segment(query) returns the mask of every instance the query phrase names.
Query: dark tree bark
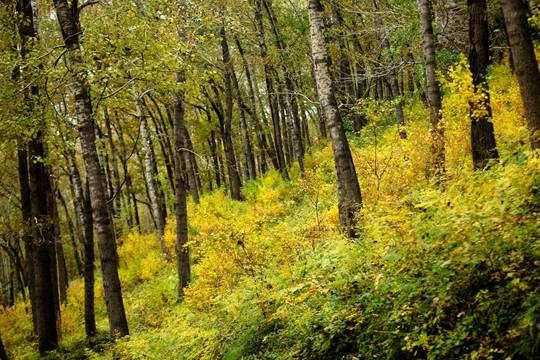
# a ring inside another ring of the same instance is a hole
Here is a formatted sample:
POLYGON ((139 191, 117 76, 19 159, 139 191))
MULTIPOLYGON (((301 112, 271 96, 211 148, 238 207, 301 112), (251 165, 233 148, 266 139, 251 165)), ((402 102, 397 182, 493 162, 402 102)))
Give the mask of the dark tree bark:
POLYGON ((215 135, 215 131, 212 130, 210 135, 211 135, 210 139, 208 140, 212 158, 213 166, 213 170, 215 174, 216 180, 216 184, 217 188, 221 188, 221 173, 220 169, 218 156, 217 151, 217 147, 215 135))
MULTIPOLYGON (((45 125, 43 119, 38 117, 34 136, 28 143, 28 180, 24 179, 26 166, 26 159, 19 158, 21 185, 21 191, 28 183, 30 198, 30 220, 32 231, 32 240, 31 253, 34 272, 34 295, 35 305, 33 314, 38 337, 38 347, 41 355, 45 355, 47 351, 55 349, 58 343, 58 338, 54 297, 55 292, 53 274, 56 278, 56 266, 53 273, 51 269, 51 248, 54 244, 54 236, 50 214, 47 204, 47 187, 49 180, 42 160, 46 158, 43 143, 43 133, 42 129, 45 125)), ((33 22, 32 4, 30 0, 20 0, 17 5, 17 11, 21 18, 18 29, 21 40, 21 57, 24 62, 31 50, 31 42, 37 38, 37 32, 33 22)), ((24 93, 26 111, 30 114, 34 113, 39 96, 39 88, 35 85, 31 85, 24 93)), ((22 200, 27 201, 26 195, 22 194, 22 200)), ((29 215, 23 212, 23 216, 29 215)))
MULTIPOLYGON (((385 30, 381 21, 376 18, 375 21, 380 30, 379 29, 379 34, 381 42, 382 48, 387 53, 390 58, 387 64, 389 77, 390 77, 390 96, 394 101, 398 100, 400 95, 399 91, 398 78, 393 60, 390 54, 391 47, 385 30)), ((407 137, 405 130, 403 128, 404 124, 404 120, 403 105, 400 99, 396 104, 396 121, 398 128, 399 134, 402 139, 406 139, 407 137)), ((377 0, 372 0, 373 7, 377 12, 379 8, 377 0)))
POLYGON ((431 126, 433 164, 435 169, 437 181, 440 181, 440 178, 444 172, 444 163, 445 159, 444 150, 444 133, 443 129, 439 124, 441 117, 442 104, 440 90, 435 74, 436 69, 435 43, 432 23, 431 6, 431 0, 418 0, 420 11, 420 19, 422 31, 423 45, 423 53, 426 65, 426 73, 428 100, 431 126))
MULTIPOLYGON (((345 109, 352 123, 353 131, 356 133, 362 129, 366 121, 355 108, 357 101, 356 97, 360 92, 355 88, 354 84, 353 75, 351 69, 351 62, 347 53, 347 47, 343 33, 342 18, 335 0, 331 0, 330 3, 333 15, 332 18, 332 25, 338 34, 335 39, 339 47, 340 51, 336 68, 337 78, 336 84, 337 90, 342 96, 345 109)), ((359 40, 354 38, 355 44, 359 40)))
MULTIPOLYGON (((183 299, 185 290, 189 284, 191 276, 190 255, 190 250, 188 244, 187 190, 187 172, 185 160, 184 131, 185 126, 184 122, 185 112, 185 96, 184 91, 180 90, 175 93, 173 108, 174 123, 173 130, 175 151, 174 155, 175 161, 175 181, 176 187, 175 191, 176 199, 175 205, 176 213, 176 237, 177 269, 179 282, 178 289, 178 293, 179 299, 183 299)), ((178 2, 179 16, 186 16, 187 5, 186 1, 180 0, 178 2)), ((183 71, 179 71, 176 75, 176 83, 182 86, 185 82, 185 75, 183 71)), ((183 40, 185 36, 184 32, 181 30, 178 35, 179 41, 183 40)))
POLYGON ((530 34, 527 19, 527 5, 525 1, 521 0, 499 0, 502 8, 509 42, 516 74, 518 79, 521 95, 527 121, 532 149, 540 149, 540 75, 530 34))
POLYGON ((51 249, 54 245, 54 232, 47 204, 47 176, 43 162, 37 159, 45 159, 41 138, 42 134, 38 131, 36 138, 29 143, 29 152, 30 158, 29 165, 31 202, 32 206, 32 230, 34 242, 34 258, 36 314, 39 345, 39 351, 41 355, 56 348, 58 343, 57 322, 55 304, 55 294, 57 290, 54 286, 53 275, 51 267, 51 249))
POLYGON ((108 211, 107 198, 103 183, 104 175, 101 170, 96 147, 89 87, 86 81, 87 75, 81 53, 79 38, 80 29, 75 15, 68 5, 66 0, 54 0, 56 10, 68 56, 72 78, 72 84, 75 100, 75 109, 82 150, 83 159, 86 167, 87 179, 89 184, 93 219, 96 230, 100 256, 101 268, 111 336, 114 338, 126 336, 129 332, 122 296, 121 286, 118 274, 118 260, 113 226, 108 211))
POLYGON ((325 38, 324 17, 324 8, 319 0, 309 0, 308 4, 309 10, 309 16, 312 44, 312 50, 319 97, 325 115, 332 144, 334 156, 337 179, 339 216, 341 225, 346 229, 349 237, 354 237, 358 235, 354 227, 356 223, 356 218, 362 206, 362 199, 355 168, 343 125, 334 94, 334 86, 329 69, 327 46, 325 38))
POLYGON ((95 307, 94 284, 95 283, 94 274, 95 268, 94 263, 95 259, 94 248, 94 234, 91 203, 89 186, 87 181, 86 188, 86 193, 83 204, 84 210, 84 272, 84 309, 85 329, 86 335, 89 339, 97 334, 97 329, 95 319, 95 307))
POLYGON ((64 211, 70 234, 71 243, 74 251, 74 256, 76 263, 78 274, 82 276, 83 274, 83 264, 79 253, 78 246, 76 240, 76 229, 68 209, 66 201, 61 192, 58 189, 57 193, 57 197, 61 204, 64 211))
POLYGON ((182 139, 183 147, 182 153, 185 159, 184 161, 184 165, 186 169, 187 179, 192 199, 195 204, 199 204, 200 202, 199 191, 200 187, 197 181, 197 164, 194 151, 193 144, 190 137, 189 132, 184 122, 177 125, 181 126, 180 130, 182 135, 182 139))
POLYGON ((275 159, 275 167, 277 170, 278 166, 277 159, 272 147, 269 143, 267 137, 270 137, 270 143, 272 142, 270 134, 268 134, 263 129, 257 115, 257 102, 251 72, 248 65, 242 45, 238 37, 235 37, 237 48, 241 56, 248 87, 249 99, 250 106, 246 108, 250 115, 251 122, 250 125, 255 128, 257 135, 257 143, 260 152, 259 155, 260 159, 259 164, 261 169, 261 173, 265 173, 268 167, 265 152, 270 159, 275 159))
POLYGON ((220 29, 222 53, 224 68, 223 80, 224 80, 225 103, 224 116, 222 130, 222 136, 229 180, 231 196, 231 199, 236 200, 242 200, 241 189, 242 184, 241 183, 240 171, 236 164, 236 159, 232 137, 232 120, 233 110, 232 87, 232 63, 224 25, 220 29))
POLYGON ((233 67, 231 65, 231 72, 232 82, 234 87, 235 95, 238 105, 238 110, 243 140, 243 146, 244 160, 247 174, 246 178, 252 179, 256 179, 256 170, 255 159, 251 142, 250 135, 247 125, 245 114, 248 110, 244 103, 241 95, 240 88, 236 74, 233 67))
POLYGON ((114 144, 113 139, 112 128, 109 115, 108 113, 108 109, 105 107, 103 108, 104 114, 105 123, 111 156, 111 160, 113 168, 114 186, 111 188, 114 190, 111 195, 111 199, 115 195, 113 211, 116 215, 119 213, 122 207, 121 201, 122 195, 120 194, 121 190, 119 169, 118 164, 118 157, 116 148, 114 144))
POLYGON ((281 40, 277 24, 277 20, 270 5, 266 0, 263 3, 268 16, 275 39, 277 48, 281 58, 281 66, 283 71, 284 85, 280 85, 283 98, 288 115, 286 118, 287 120, 287 124, 290 134, 290 140, 294 154, 299 164, 299 167, 302 173, 304 173, 304 165, 303 161, 304 155, 304 149, 301 134, 301 126, 298 111, 298 103, 296 97, 296 90, 293 79, 294 69, 294 64, 287 63, 285 54, 289 52, 288 49, 287 44, 281 40), (284 87, 286 91, 282 91, 284 87))
MULTIPOLYGON (((273 125, 274 139, 274 145, 277 156, 277 160, 280 172, 282 173, 285 179, 288 179, 288 173, 286 164, 282 139, 277 93, 275 90, 273 76, 274 70, 270 64, 268 58, 268 52, 266 44, 262 13, 262 7, 261 0, 255 0, 255 23, 258 41, 262 59, 263 57, 266 85, 271 115, 273 125)), ((264 109, 262 105, 260 109, 264 109)))
MULTIPOLYGON (((31 202, 29 182, 28 163, 28 153, 25 145, 23 146, 20 140, 17 145, 19 183, 21 199, 21 204, 22 218, 24 226, 23 233, 23 239, 25 248, 26 260, 26 273, 28 284, 29 295, 31 303, 32 313, 36 315, 35 292, 35 276, 33 256, 34 251, 34 247, 31 229, 31 202)), ((37 319, 34 315, 31 320, 33 320, 34 334, 38 335, 37 326, 37 319)))
POLYGON ((141 96, 135 89, 134 94, 138 120, 140 125, 140 132, 142 143, 142 150, 144 157, 144 163, 145 175, 149 197, 152 207, 153 217, 155 221, 158 234, 158 238, 161 249, 164 254, 166 253, 164 241, 165 223, 165 218, 162 209, 158 187, 155 177, 156 173, 153 166, 154 158, 151 148, 151 141, 149 137, 148 126, 141 102, 141 96))
POLYGON ((6 352, 0 334, 0 360, 8 360, 8 357, 6 352))
POLYGON ((477 93, 482 95, 483 99, 478 102, 470 103, 471 129, 471 141, 473 165, 475 169, 484 169, 488 164, 488 160, 499 158, 495 140, 493 124, 491 121, 492 115, 486 75, 487 75, 487 68, 490 63, 490 53, 489 48, 490 42, 489 35, 486 0, 468 0, 469 24, 469 40, 470 44, 469 55, 469 62, 473 80, 473 84, 477 93))
POLYGON ((49 207, 49 212, 53 225, 55 239, 55 243, 52 249, 56 255, 56 263, 58 271, 58 286, 60 298, 60 302, 66 304, 67 300, 68 276, 64 253, 58 208, 56 198, 57 189, 53 179, 51 166, 47 166, 46 169, 47 176, 49 177, 48 194, 47 202, 49 207))

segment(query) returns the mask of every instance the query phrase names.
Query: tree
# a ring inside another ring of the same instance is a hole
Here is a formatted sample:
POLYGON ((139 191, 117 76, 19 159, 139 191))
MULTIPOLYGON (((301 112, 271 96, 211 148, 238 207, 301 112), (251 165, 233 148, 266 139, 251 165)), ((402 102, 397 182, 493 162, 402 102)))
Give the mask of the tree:
POLYGON ((433 164, 435 168, 437 182, 444 172, 444 131, 440 124, 442 104, 440 89, 436 79, 436 66, 435 45, 432 21, 431 9, 431 0, 418 0, 420 11, 420 19, 422 31, 423 49, 423 53, 425 61, 428 99, 430 117, 432 141, 432 148, 433 164))
POLYGON ((8 358, 5 350, 4 347, 1 337, 1 334, 0 336, 0 360, 8 360, 8 358))
POLYGON ((513 62, 518 80, 523 104, 527 121, 532 149, 540 149, 540 75, 532 41, 528 26, 527 17, 527 3, 522 0, 500 0, 505 22, 509 44, 510 44, 513 62))
POLYGON ((354 226, 356 222, 356 217, 362 206, 362 199, 355 168, 334 93, 334 86, 329 69, 327 47, 325 38, 324 19, 324 8, 319 0, 309 0, 309 17, 312 45, 312 53, 315 69, 315 74, 319 98, 324 112, 331 140, 335 163, 337 180, 339 216, 341 225, 345 228, 350 237, 357 236, 354 226))
MULTIPOLYGON (((33 276, 33 299, 35 303, 33 307, 34 324, 37 331, 39 352, 42 356, 48 351, 55 349, 58 343, 57 314, 54 301, 58 299, 56 276, 55 258, 54 246, 55 242, 52 220, 49 203, 50 181, 44 162, 46 158, 44 147, 44 137, 43 130, 45 126, 43 118, 35 112, 36 103, 39 97, 39 87, 34 84, 25 90, 24 101, 27 114, 38 118, 34 130, 34 136, 28 142, 28 160, 23 159, 24 151, 19 153, 19 172, 21 193, 28 186, 30 205, 30 218, 24 219, 31 222, 32 236, 32 245, 26 248, 32 252, 26 256, 32 256, 33 276), (25 179, 26 166, 28 166, 28 177, 25 179)), ((18 28, 21 41, 21 56, 24 63, 31 51, 31 44, 37 37, 37 32, 33 21, 32 4, 30 0, 19 1, 18 13, 22 16, 18 28)), ((23 218, 28 216, 27 209, 23 209, 23 218)), ((28 201, 28 195, 22 194, 23 201, 28 201)))
POLYGON ((242 200, 242 196, 240 191, 241 187, 241 183, 240 172, 237 166, 232 136, 233 97, 232 92, 232 88, 233 66, 231 58, 225 30, 225 26, 223 23, 220 30, 222 57, 224 68, 223 81, 224 79, 225 105, 224 114, 221 128, 222 130, 222 137, 226 161, 230 187, 231 197, 234 200, 242 200))
MULTIPOLYGON (((184 295, 184 289, 188 286, 191 274, 190 257, 190 250, 188 244, 187 194, 186 190, 187 184, 187 175, 185 149, 184 133, 185 129, 184 119, 185 113, 185 93, 183 88, 185 84, 185 76, 184 72, 181 68, 176 74, 176 82, 178 86, 178 90, 174 93, 174 101, 173 105, 174 117, 174 124, 173 128, 174 138, 174 160, 175 187, 176 233, 177 271, 179 280, 178 295, 181 300, 184 295)), ((178 1, 178 16, 185 16, 187 5, 185 1, 178 1)), ((178 33, 178 40, 183 41, 185 37, 185 32, 181 29, 178 33)))
POLYGON ((73 1, 74 8, 69 7, 66 0, 54 0, 57 15, 68 56, 74 94, 77 123, 90 192, 92 215, 97 236, 105 296, 109 321, 110 333, 113 338, 127 336, 129 332, 123 301, 120 281, 118 275, 118 261, 114 231, 108 209, 106 194, 103 184, 103 175, 99 162, 95 141, 94 124, 92 116, 93 110, 91 105, 90 90, 87 82, 88 74, 84 66, 79 39, 80 30, 78 22, 78 13, 77 2, 73 1))
POLYGON ((489 160, 498 158, 498 152, 496 148, 492 118, 488 86, 486 82, 487 68, 490 63, 489 38, 489 33, 487 17, 487 9, 486 0, 468 0, 469 24, 469 39, 470 43, 469 56, 469 62, 473 80, 475 91, 478 95, 479 99, 470 103, 471 125, 471 142, 473 163, 474 169, 481 169, 485 168, 489 160))

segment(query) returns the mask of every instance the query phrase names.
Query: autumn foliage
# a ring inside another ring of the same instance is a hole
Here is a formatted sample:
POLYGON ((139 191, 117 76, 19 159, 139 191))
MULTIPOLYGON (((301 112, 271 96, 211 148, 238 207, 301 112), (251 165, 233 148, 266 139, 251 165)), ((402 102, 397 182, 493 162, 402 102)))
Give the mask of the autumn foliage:
MULTIPOLYGON (((202 196, 200 205, 189 204, 193 278, 182 303, 177 300, 175 265, 162 255, 156 233, 144 234, 126 230, 119 245, 120 271, 131 335, 114 343, 102 342, 108 328, 101 284, 96 285, 99 336, 86 341, 83 331, 83 289, 79 279, 70 283, 68 303, 62 307, 63 333, 60 349, 50 357, 65 359, 94 358, 139 359, 343 359, 378 358, 407 359, 530 359, 540 352, 538 333, 539 314, 540 158, 527 148, 527 130, 523 120, 518 86, 506 63, 493 67, 490 84, 495 131, 501 159, 485 171, 473 171, 470 155, 468 125, 469 101, 476 101, 466 64, 460 60, 444 80, 443 124, 446 138, 446 170, 444 183, 436 185, 430 165, 428 114, 419 97, 406 103, 407 139, 401 139, 392 120, 393 103, 368 101, 357 104, 370 122, 359 135, 350 139, 365 204, 358 220, 359 239, 345 239, 339 228, 332 154, 328 143, 318 143, 305 158, 305 175, 293 168, 290 182, 274 171, 244 185, 245 202, 231 201, 222 189, 202 196)), ((31 339, 32 327, 27 304, 20 299, 15 307, 5 309, 0 317, 1 337, 12 359, 31 359, 39 357, 31 339)), ((168 221, 164 242, 173 252, 175 242, 174 223, 168 221)))

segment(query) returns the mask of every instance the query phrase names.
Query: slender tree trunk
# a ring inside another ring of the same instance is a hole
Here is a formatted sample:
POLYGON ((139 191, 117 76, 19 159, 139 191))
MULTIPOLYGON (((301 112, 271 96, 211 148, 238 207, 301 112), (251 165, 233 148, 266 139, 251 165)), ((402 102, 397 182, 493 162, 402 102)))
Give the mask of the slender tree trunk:
POLYGON ((76 263, 78 274, 82 276, 83 274, 83 264, 81 260, 76 240, 76 229, 68 209, 67 204, 61 192, 58 189, 57 193, 57 197, 61 204, 64 211, 70 234, 71 243, 74 251, 74 256, 76 263))
POLYGON ((232 75, 232 62, 226 37, 224 24, 220 29, 223 61, 225 69, 224 73, 225 101, 225 106, 222 137, 226 159, 231 195, 232 200, 242 200, 241 189, 241 183, 240 172, 236 164, 236 159, 232 137, 232 120, 233 110, 232 87, 232 83, 231 79, 232 75))
POLYGON ((123 301, 120 281, 118 275, 118 259, 113 226, 109 217, 106 192, 103 186, 103 174, 100 167, 96 148, 89 87, 86 81, 88 77, 83 62, 79 40, 80 29, 73 13, 69 7, 66 0, 54 0, 55 7, 68 55, 72 78, 72 84, 75 100, 75 108, 81 144, 83 158, 87 171, 87 180, 89 184, 93 219, 96 230, 100 257, 102 276, 111 336, 114 338, 126 336, 129 332, 123 301))
POLYGON ((197 165, 192 142, 187 128, 184 121, 179 124, 182 136, 183 148, 182 153, 185 159, 184 161, 184 165, 186 168, 187 179, 192 199, 195 204, 200 204, 199 190, 200 186, 197 182, 197 177, 196 173, 197 165))
MULTIPOLYGON (((188 245, 188 228, 187 205, 187 173, 186 164, 184 131, 185 127, 184 119, 185 115, 185 95, 183 90, 179 90, 174 95, 173 114, 174 118, 173 131, 175 151, 174 155, 175 161, 175 181, 176 187, 175 191, 176 199, 175 205, 176 213, 176 237, 177 269, 179 282, 178 289, 178 293, 179 299, 183 299, 185 290, 189 284, 191 276, 190 255, 190 249, 188 245)), ((178 0, 178 8, 180 16, 187 16, 187 2, 183 0, 178 0)), ((176 83, 180 86, 177 88, 182 89, 185 81, 185 75, 183 71, 179 71, 176 75, 176 83)), ((183 41, 185 34, 183 30, 180 30, 178 35, 179 41, 183 41)))
POLYGON ((432 142, 432 146, 433 162, 436 174, 437 181, 440 181, 440 178, 444 172, 445 151, 444 148, 444 132, 440 124, 442 104, 440 90, 435 74, 436 70, 436 61, 434 36, 432 24, 431 5, 431 0, 418 0, 420 11, 420 20, 422 29, 423 45, 423 50, 426 66, 426 73, 428 100, 430 115, 432 142))
MULTIPOLYGON (((31 211, 31 202, 29 182, 28 163, 28 155, 26 147, 21 144, 20 140, 17 145, 19 181, 21 200, 22 219, 24 224, 23 235, 26 257, 26 273, 28 281, 28 287, 30 300, 31 302, 32 314, 36 314, 35 284, 34 257, 34 247, 31 229, 31 220, 32 216, 31 211)), ((34 335, 38 335, 37 323, 37 319, 34 315, 32 318, 33 322, 34 335)))
POLYGON ((216 183, 217 189, 221 187, 221 174, 218 157, 217 151, 217 147, 215 135, 215 131, 211 130, 211 136, 209 140, 209 145, 210 147, 213 164, 213 168, 215 175, 216 179, 216 183))
POLYGON ((241 95, 240 88, 236 74, 233 67, 231 65, 231 72, 232 82, 234 86, 235 94, 238 105, 238 109, 240 120, 241 129, 243 138, 243 149, 248 178, 251 179, 256 179, 256 173, 255 158, 253 152, 250 136, 247 125, 245 114, 247 112, 247 108, 244 103, 241 95))
POLYGON ((293 78, 294 70, 292 69, 294 65, 286 62, 285 54, 289 52, 286 44, 281 39, 277 25, 277 20, 269 3, 265 1, 263 3, 269 19, 274 36, 276 41, 276 45, 280 54, 285 86, 281 85, 285 106, 288 114, 287 119, 287 123, 290 134, 290 140, 296 158, 299 163, 299 167, 302 173, 304 173, 304 165, 303 161, 304 155, 304 149, 302 141, 300 119, 298 113, 298 103, 296 97, 296 89, 294 85, 293 78))
POLYGON ((516 73, 518 80, 530 136, 531 145, 532 149, 540 149, 540 75, 529 30, 527 16, 527 4, 522 0, 500 0, 505 22, 509 42, 516 73))
POLYGON ((150 140, 148 132, 148 125, 142 108, 140 94, 136 90, 134 94, 135 98, 135 103, 140 126, 140 131, 142 143, 142 150, 144 157, 144 165, 146 181, 150 200, 158 234, 158 239, 163 253, 165 254, 166 250, 163 237, 164 237, 165 227, 165 220, 163 215, 159 192, 155 177, 155 173, 153 167, 153 161, 154 161, 150 147, 150 140))
MULTIPOLYGON (((46 157, 43 145, 43 135, 42 128, 45 124, 38 114, 37 123, 34 129, 34 138, 29 141, 28 152, 28 182, 23 178, 26 167, 26 160, 19 159, 21 180, 21 189, 29 184, 30 204, 30 219, 32 230, 33 245, 31 253, 34 272, 34 293, 35 307, 33 307, 38 339, 38 347, 41 356, 57 347, 58 339, 56 316, 53 298, 55 289, 51 269, 51 245, 54 246, 54 238, 49 209, 47 205, 47 190, 48 178, 43 161, 46 157)), ((21 18, 18 28, 21 41, 21 56, 24 63, 31 50, 31 42, 37 38, 37 32, 33 22, 33 13, 31 0, 22 0, 17 3, 17 11, 21 18)), ((28 114, 34 115, 36 102, 39 97, 39 88, 33 85, 25 91, 25 106, 28 114)), ((22 194, 23 202, 26 196, 22 194)), ((23 212, 23 216, 28 215, 23 212)))
POLYGON ((47 206, 47 185, 48 181, 44 165, 40 159, 44 159, 43 145, 41 141, 41 133, 39 130, 35 139, 29 143, 30 167, 30 188, 32 208, 32 228, 34 243, 34 258, 36 313, 39 344, 39 350, 41 355, 56 348, 58 343, 57 322, 55 307, 55 292, 53 276, 51 269, 51 245, 54 246, 54 238, 52 225, 47 206))
POLYGON ((350 237, 356 237, 357 233, 354 227, 356 223, 356 218, 362 206, 362 199, 355 168, 343 125, 334 94, 334 88, 329 69, 327 46, 325 38, 324 19, 324 8, 319 0, 309 0, 308 4, 309 10, 309 17, 312 45, 312 49, 318 92, 321 104, 324 111, 332 144, 337 178, 338 204, 340 222, 350 237))
POLYGON ((122 196, 120 192, 120 177, 118 163, 118 158, 116 148, 114 144, 111 124, 107 108, 104 106, 104 113, 105 123, 110 150, 111 158, 113 169, 114 184, 112 196, 115 196, 114 203, 115 213, 119 214, 122 207, 121 200, 122 196))
MULTIPOLYGON (((404 123, 404 119, 403 106, 402 101, 397 99, 400 97, 397 73, 396 74, 395 66, 390 54, 391 47, 382 23, 379 19, 375 19, 378 27, 380 28, 379 33, 383 50, 388 53, 389 59, 387 66, 389 71, 390 81, 390 96, 394 101, 398 100, 396 104, 396 121, 398 128, 399 134, 402 139, 406 139, 407 137, 406 131, 403 129, 404 123)), ((377 12, 379 8, 377 0, 372 0, 373 7, 377 12)))
POLYGON ((48 191, 47 195, 48 197, 47 201, 55 235, 55 243, 53 249, 56 255, 58 274, 58 286, 60 298, 60 302, 66 304, 67 300, 68 276, 63 247, 62 236, 60 224, 60 221, 56 199, 57 189, 53 179, 51 166, 46 166, 46 172, 49 179, 48 191))
POLYGON ((8 360, 8 357, 6 352, 0 334, 0 360, 8 360))
POLYGON ((489 36, 487 7, 486 0, 468 0, 469 24, 469 39, 470 43, 469 56, 469 62, 472 74, 475 91, 483 96, 482 100, 470 103, 471 129, 471 142, 473 165, 475 169, 483 169, 488 165, 488 161, 499 157, 496 147, 490 102, 487 80, 487 68, 490 63, 490 53, 489 49, 490 41, 489 36))
POLYGON ((86 187, 86 194, 84 197, 84 251, 84 269, 83 273, 84 279, 84 309, 85 329, 86 335, 89 339, 97 334, 97 329, 95 319, 95 307, 94 286, 95 282, 94 277, 94 272, 95 268, 94 263, 95 259, 94 248, 94 235, 91 203, 89 186, 87 182, 86 187))
POLYGON ((256 30, 262 59, 263 57, 266 85, 273 126, 275 148, 277 155, 279 169, 285 179, 288 179, 288 174, 285 159, 281 131, 277 94, 274 88, 273 77, 273 69, 269 63, 262 16, 262 11, 261 0, 255 0, 255 14, 256 30))
POLYGON ((241 56, 248 87, 249 99, 249 107, 245 107, 249 114, 251 119, 250 126, 256 129, 257 137, 257 143, 259 150, 261 173, 265 173, 268 167, 265 152, 271 160, 276 157, 270 145, 267 140, 267 133, 262 129, 261 124, 257 115, 257 102, 253 84, 253 81, 245 55, 243 48, 238 37, 235 37, 237 48, 241 56))

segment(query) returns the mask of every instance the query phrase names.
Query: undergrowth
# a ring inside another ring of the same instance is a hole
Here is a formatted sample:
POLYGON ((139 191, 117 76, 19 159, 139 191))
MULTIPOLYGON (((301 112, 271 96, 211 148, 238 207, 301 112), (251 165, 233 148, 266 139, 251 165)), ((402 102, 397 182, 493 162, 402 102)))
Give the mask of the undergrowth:
MULTIPOLYGON (((365 205, 359 218, 360 239, 344 239, 339 228, 331 147, 321 143, 305 160, 306 174, 291 171, 292 181, 286 182, 275 171, 244 185, 245 202, 230 201, 223 190, 201 196, 201 205, 189 205, 193 278, 183 303, 176 300, 176 267, 162 255, 155 234, 142 235, 134 232, 125 236, 119 249, 121 277, 131 335, 114 343, 104 342, 107 326, 101 284, 96 285, 99 337, 86 341, 83 331, 83 287, 79 279, 71 282, 68 304, 63 307, 64 335, 60 348, 51 358, 196 359, 532 359, 540 352, 539 319, 540 158, 525 147, 527 135, 521 116, 519 93, 515 80, 503 64, 494 69, 490 85, 496 135, 502 159, 484 171, 472 171, 468 134, 468 100, 471 96, 467 69, 457 64, 445 91, 447 153, 446 178, 440 186, 434 183, 429 163, 429 139, 426 110, 419 101, 407 104, 407 140, 401 140, 394 126, 388 126, 393 104, 365 103, 362 107, 370 123, 358 137, 350 137, 365 205)), ((31 342, 31 324, 26 305, 20 300, 14 308, 5 309, 0 319, 0 334, 13 359, 37 359, 36 345, 31 342)), ((174 222, 168 222, 165 243, 174 249, 174 222)))

